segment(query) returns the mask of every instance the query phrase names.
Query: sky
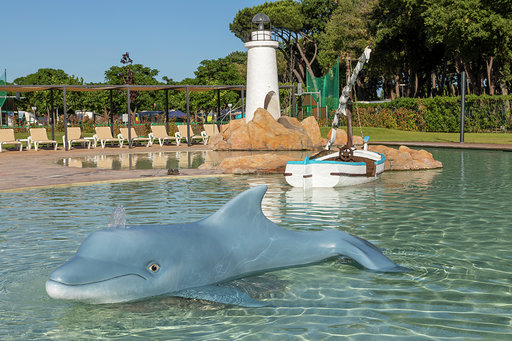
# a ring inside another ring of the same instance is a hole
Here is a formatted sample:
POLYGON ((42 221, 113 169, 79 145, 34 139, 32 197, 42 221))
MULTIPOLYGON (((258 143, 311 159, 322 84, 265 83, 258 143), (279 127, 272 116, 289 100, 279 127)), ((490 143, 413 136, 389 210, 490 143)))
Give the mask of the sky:
POLYGON ((104 72, 112 66, 121 66, 121 55, 128 51, 133 63, 159 70, 158 80, 165 76, 177 81, 190 77, 194 78, 194 73, 202 60, 223 58, 233 51, 246 51, 242 41, 229 31, 229 26, 240 9, 261 4, 266 0, 83 0, 23 0, 9 1, 0 1, 0 72, 7 70, 7 81, 12 82, 17 78, 36 72, 41 68, 63 69, 68 75, 73 75, 87 82, 104 82, 104 72))

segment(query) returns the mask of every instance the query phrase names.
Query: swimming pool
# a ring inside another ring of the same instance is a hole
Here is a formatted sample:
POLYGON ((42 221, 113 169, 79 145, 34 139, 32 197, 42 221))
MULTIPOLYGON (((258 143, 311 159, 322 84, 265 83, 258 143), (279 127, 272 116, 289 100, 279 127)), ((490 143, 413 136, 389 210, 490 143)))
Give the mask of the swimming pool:
POLYGON ((355 188, 319 189, 309 192, 287 186, 281 176, 252 176, 120 183, 33 190, 17 193, 0 193, 0 339, 93 339, 116 338, 173 339, 336 339, 342 336, 358 339, 390 339, 400 337, 411 339, 510 339, 512 332, 511 244, 512 153, 480 151, 440 150, 430 150, 444 165, 444 169, 418 172, 385 172, 379 181, 355 188), (263 183, 270 186, 263 203, 264 213, 280 226, 297 230, 338 228, 370 240, 385 250, 385 254, 401 265, 413 268, 412 272, 401 274, 374 273, 345 264, 345 260, 333 260, 310 266, 281 270, 236 282, 256 298, 271 302, 271 308, 240 308, 174 298, 158 298, 135 303, 111 305, 89 305, 53 300, 46 295, 44 284, 50 273, 72 255, 88 234, 107 225, 113 208, 119 203, 125 206, 128 224, 155 224, 198 220, 213 212, 227 200, 248 187, 263 183))

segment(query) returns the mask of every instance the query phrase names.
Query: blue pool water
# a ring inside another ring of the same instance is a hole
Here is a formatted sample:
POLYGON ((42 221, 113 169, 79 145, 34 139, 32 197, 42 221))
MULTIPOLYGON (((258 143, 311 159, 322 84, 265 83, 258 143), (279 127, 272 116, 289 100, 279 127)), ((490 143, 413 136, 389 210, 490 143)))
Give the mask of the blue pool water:
POLYGON ((143 339, 278 340, 369 339, 510 339, 512 335, 512 221, 512 153, 483 151, 431 150, 435 157, 443 162, 444 168, 439 170, 412 172, 386 172, 379 181, 355 188, 323 189, 306 192, 288 187, 281 176, 185 179, 52 188, 0 194, 0 340, 139 338, 143 339), (271 302, 272 307, 242 308, 168 297, 115 305, 91 305, 53 300, 46 295, 44 285, 50 273, 72 255, 88 234, 106 226, 112 211, 119 203, 125 206, 128 224, 157 224, 198 220, 212 213, 230 198, 245 189, 256 184, 267 184, 269 189, 263 203, 264 212, 272 220, 283 227, 297 230, 340 229, 367 239, 385 250, 385 254, 398 263, 414 270, 404 274, 384 274, 367 271, 348 265, 346 260, 337 259, 305 267, 287 269, 240 280, 236 284, 258 299, 271 302))

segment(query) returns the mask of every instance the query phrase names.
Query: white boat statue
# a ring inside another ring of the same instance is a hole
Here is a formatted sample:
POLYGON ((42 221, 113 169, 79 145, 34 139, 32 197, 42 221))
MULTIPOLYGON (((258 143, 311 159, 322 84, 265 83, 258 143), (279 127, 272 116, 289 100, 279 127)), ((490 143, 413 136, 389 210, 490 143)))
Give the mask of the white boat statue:
POLYGON ((352 87, 355 83, 358 74, 370 57, 371 47, 366 47, 360 58, 348 84, 344 87, 333 122, 332 134, 328 143, 324 150, 301 161, 291 161, 287 162, 284 175, 288 184, 294 187, 338 187, 362 184, 378 179, 383 172, 385 159, 384 155, 367 150, 368 137, 365 137, 363 150, 357 149, 352 145, 352 118, 350 105, 347 111, 347 105, 352 87), (347 116, 347 144, 340 148, 338 152, 329 151, 336 138, 336 131, 341 113, 347 116))

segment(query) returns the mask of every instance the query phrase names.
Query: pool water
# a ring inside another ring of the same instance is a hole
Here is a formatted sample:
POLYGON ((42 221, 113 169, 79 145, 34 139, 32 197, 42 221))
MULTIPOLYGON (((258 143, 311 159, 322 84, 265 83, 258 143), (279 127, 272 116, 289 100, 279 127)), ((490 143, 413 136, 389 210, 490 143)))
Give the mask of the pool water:
POLYGON ((512 338, 512 221, 512 153, 483 151, 430 150, 445 166, 440 170, 409 172, 385 172, 379 181, 358 187, 307 191, 288 187, 281 176, 254 176, 137 182, 42 189, 0 195, 0 340, 139 338, 143 339, 278 340, 376 339, 475 339, 504 340, 512 338), (50 299, 45 293, 45 282, 52 271, 72 256, 87 235, 106 226, 112 211, 119 203, 125 206, 128 224, 155 224, 194 221, 213 213, 226 201, 241 191, 257 184, 266 184, 270 187, 263 201, 264 212, 271 220, 288 229, 301 230, 340 229, 367 239, 384 249, 385 254, 396 262, 414 270, 403 274, 375 273, 352 266, 341 258, 305 267, 286 269, 240 280, 234 283, 258 299, 270 302, 273 306, 261 308, 243 308, 169 297, 149 299, 141 302, 109 305, 91 305, 50 299))

